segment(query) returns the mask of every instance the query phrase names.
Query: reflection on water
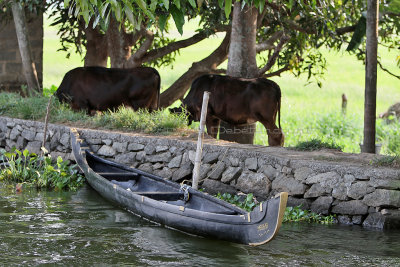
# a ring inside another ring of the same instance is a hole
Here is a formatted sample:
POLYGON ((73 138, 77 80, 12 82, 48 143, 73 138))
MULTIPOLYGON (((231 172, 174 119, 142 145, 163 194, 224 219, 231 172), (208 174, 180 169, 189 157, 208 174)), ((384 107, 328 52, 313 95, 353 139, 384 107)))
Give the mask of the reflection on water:
POLYGON ((400 231, 378 231, 346 226, 325 226, 312 224, 284 224, 276 238, 268 244, 257 247, 252 247, 192 236, 151 223, 113 206, 104 200, 88 186, 76 192, 49 192, 26 189, 20 194, 15 194, 13 187, 0 184, 0 265, 20 264, 33 265, 41 264, 96 265, 167 266, 270 266, 274 265, 307 266, 324 266, 328 265, 345 266, 400 266, 400 231))

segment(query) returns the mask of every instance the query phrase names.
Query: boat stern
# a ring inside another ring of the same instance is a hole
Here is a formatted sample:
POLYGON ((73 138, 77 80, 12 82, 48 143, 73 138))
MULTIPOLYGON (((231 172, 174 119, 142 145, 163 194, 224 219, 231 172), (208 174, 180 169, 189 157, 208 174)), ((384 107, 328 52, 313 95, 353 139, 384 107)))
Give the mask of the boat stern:
POLYGON ((284 214, 286 208, 288 196, 288 192, 280 192, 273 198, 261 203, 252 212, 248 213, 248 220, 250 224, 253 220, 258 222, 249 225, 248 234, 248 244, 251 246, 255 246, 264 244, 270 241, 275 237, 279 230, 281 226, 283 220, 284 214))

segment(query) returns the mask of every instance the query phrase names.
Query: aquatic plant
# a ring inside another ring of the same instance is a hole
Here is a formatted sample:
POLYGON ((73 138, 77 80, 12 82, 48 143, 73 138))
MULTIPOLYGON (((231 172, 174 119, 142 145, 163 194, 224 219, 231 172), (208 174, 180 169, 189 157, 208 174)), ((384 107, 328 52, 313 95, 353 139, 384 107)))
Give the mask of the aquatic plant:
POLYGON ((237 206, 245 210, 250 211, 256 206, 257 202, 254 197, 252 193, 245 195, 240 196, 238 195, 232 195, 228 193, 217 193, 216 197, 227 202, 237 206))
POLYGON ((71 165, 69 160, 63 160, 59 155, 54 164, 51 155, 39 156, 34 153, 30 153, 28 150, 20 151, 14 147, 8 152, 1 150, 0 153, 0 162, 3 162, 3 166, 0 170, 0 181, 32 184, 39 188, 46 188, 58 190, 66 189, 75 191, 84 184, 84 179, 78 172, 75 165, 71 165))
POLYGON ((327 224, 331 224, 335 222, 335 217, 332 215, 325 216, 317 213, 306 210, 301 209, 301 205, 293 207, 287 207, 285 211, 283 222, 303 222, 316 223, 327 224))

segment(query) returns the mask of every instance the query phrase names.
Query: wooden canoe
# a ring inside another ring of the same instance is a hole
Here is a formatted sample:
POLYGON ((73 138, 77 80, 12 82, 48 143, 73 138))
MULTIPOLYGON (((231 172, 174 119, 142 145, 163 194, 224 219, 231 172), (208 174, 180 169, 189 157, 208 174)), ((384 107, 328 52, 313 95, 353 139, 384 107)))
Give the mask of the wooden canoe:
POLYGON ((261 203, 252 211, 248 212, 226 202, 190 187, 181 185, 158 176, 119 164, 99 157, 93 154, 74 128, 71 132, 71 143, 73 155, 80 168, 84 173, 87 181, 93 189, 106 199, 130 211, 151 221, 195 235, 255 246, 267 243, 277 234, 282 222, 288 196, 287 192, 279 193, 273 198, 261 203))

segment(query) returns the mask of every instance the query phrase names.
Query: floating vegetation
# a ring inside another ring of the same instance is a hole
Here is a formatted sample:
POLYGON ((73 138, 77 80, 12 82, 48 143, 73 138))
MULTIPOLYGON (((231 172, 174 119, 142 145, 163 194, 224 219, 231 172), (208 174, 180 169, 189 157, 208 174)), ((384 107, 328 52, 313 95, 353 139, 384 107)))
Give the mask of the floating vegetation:
POLYGON ((79 174, 75 165, 71 165, 68 160, 64 160, 59 156, 54 162, 51 155, 39 156, 26 150, 21 152, 14 147, 8 153, 4 150, 0 150, 0 162, 2 162, 2 167, 0 170, 0 181, 6 182, 17 183, 17 191, 21 184, 30 184, 34 185, 38 188, 44 188, 58 190, 71 190, 75 191, 84 184, 84 177, 79 174))

